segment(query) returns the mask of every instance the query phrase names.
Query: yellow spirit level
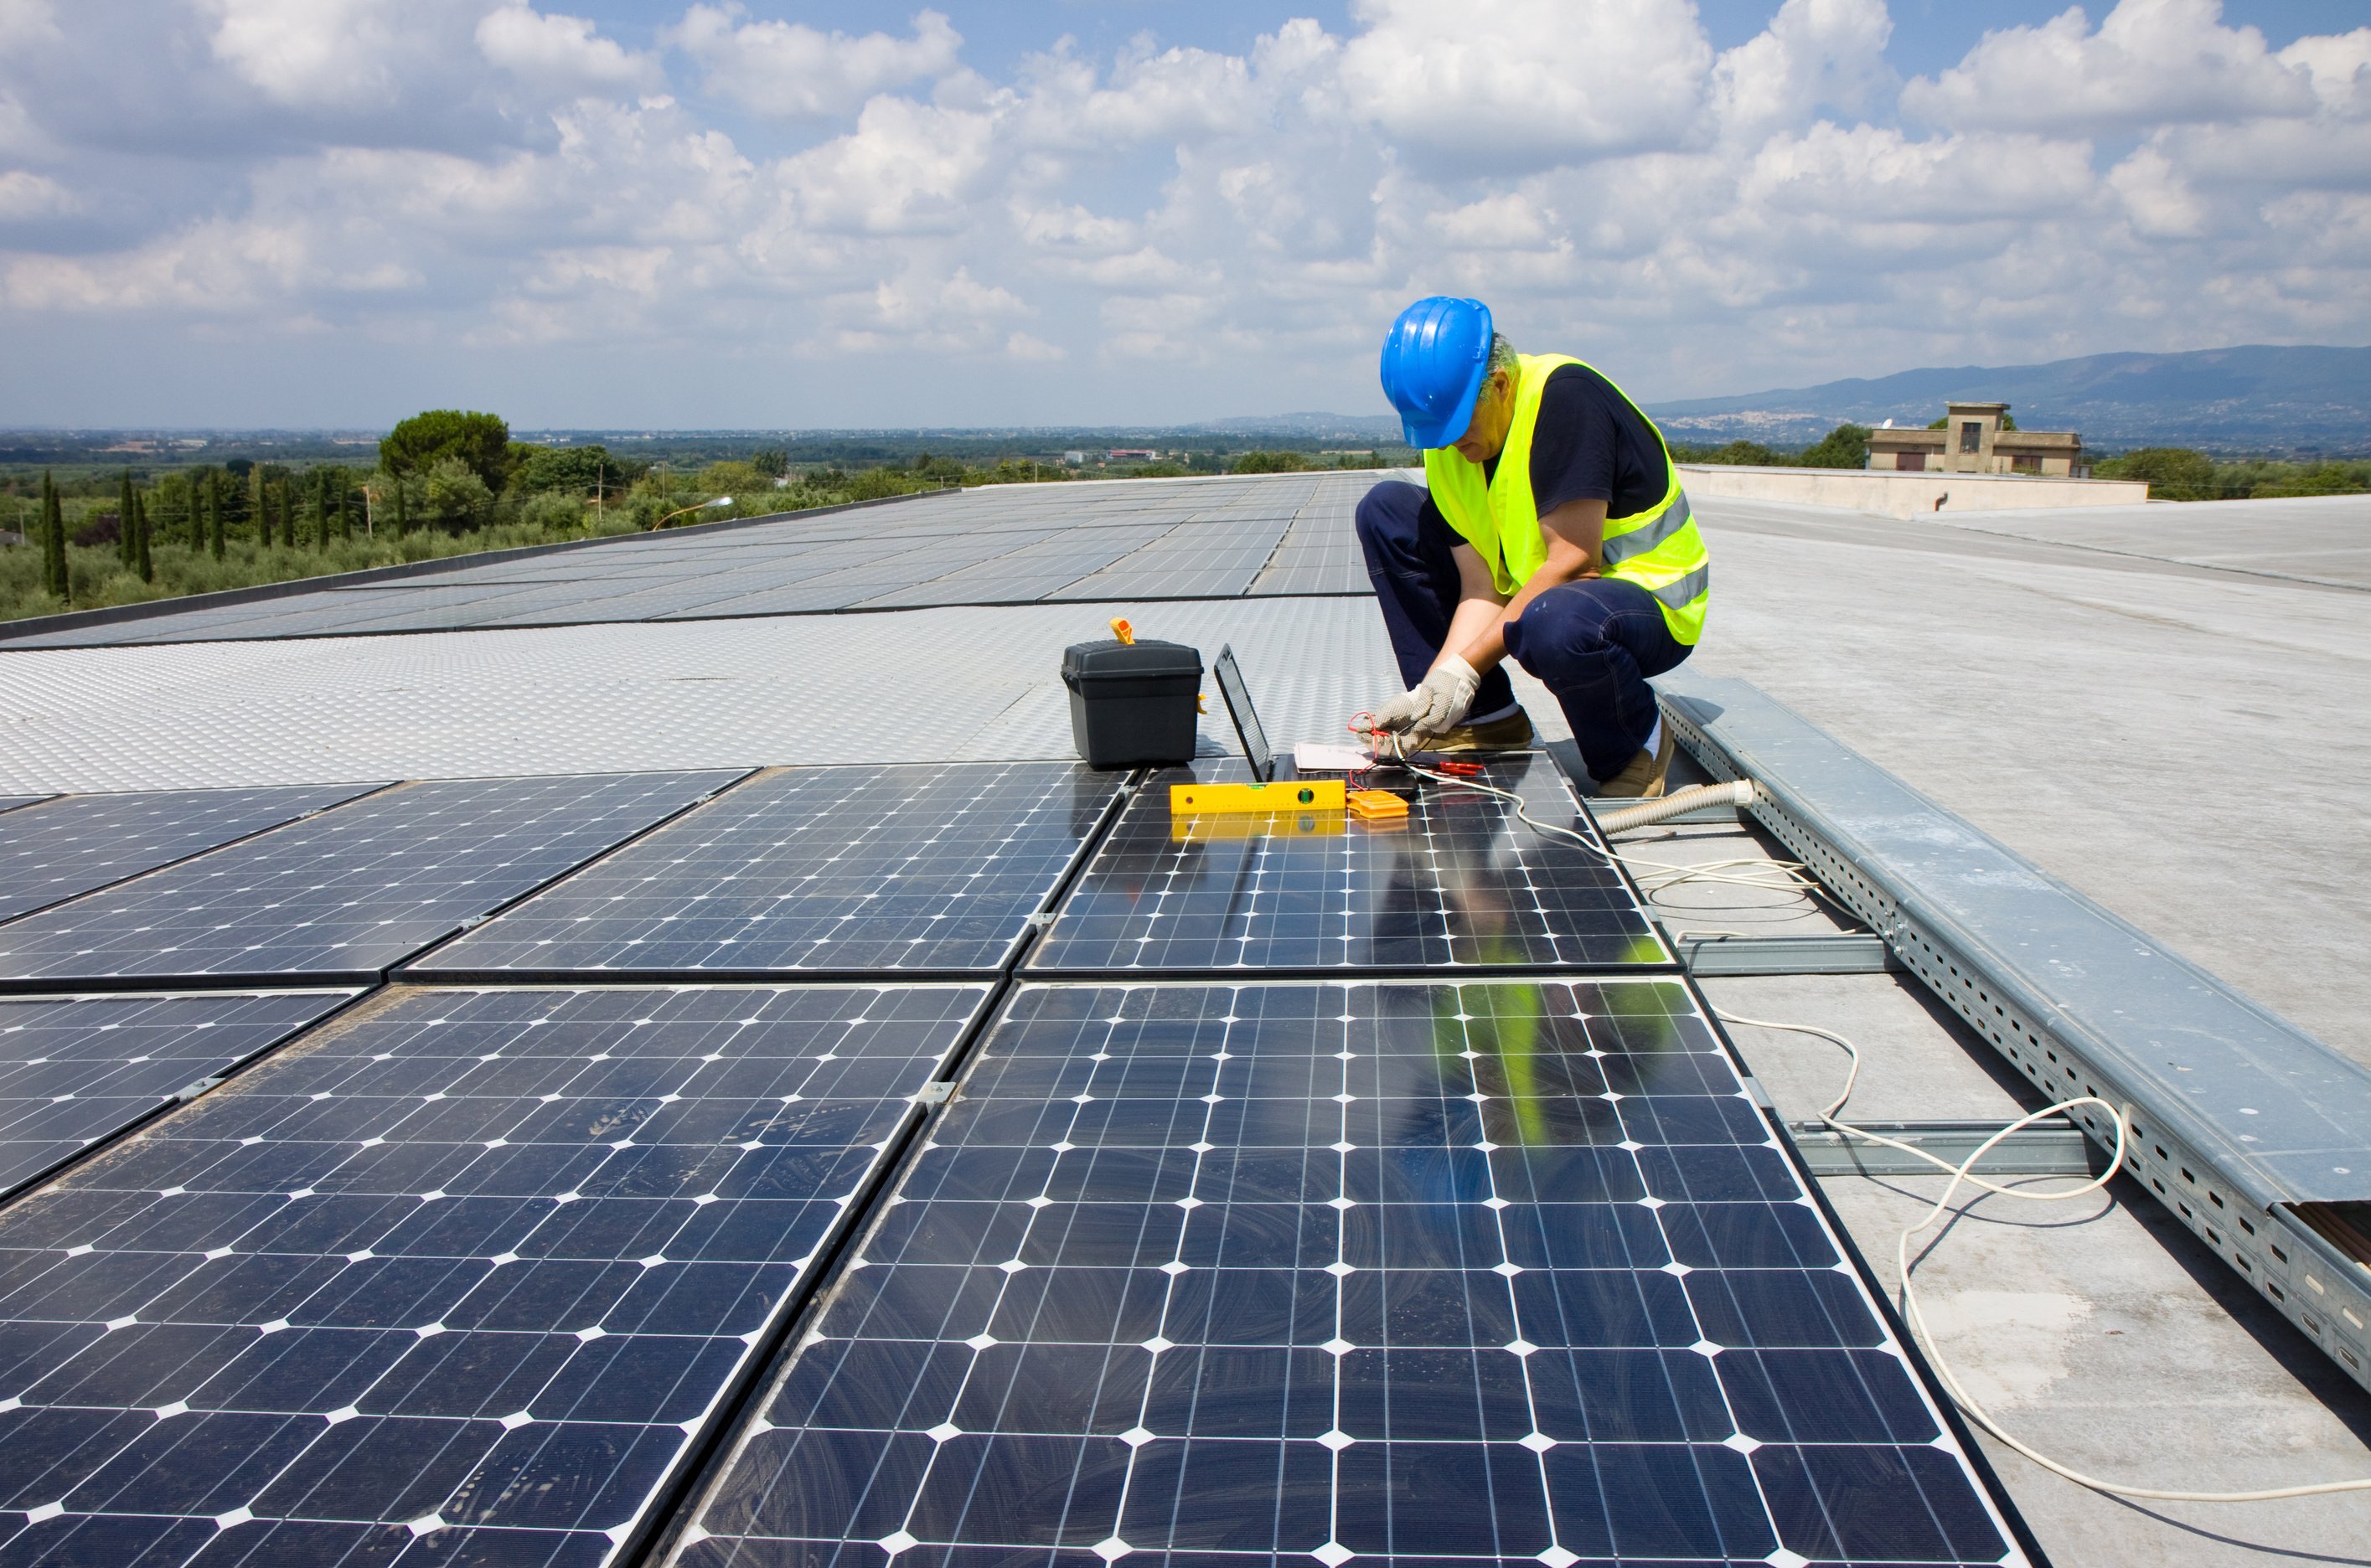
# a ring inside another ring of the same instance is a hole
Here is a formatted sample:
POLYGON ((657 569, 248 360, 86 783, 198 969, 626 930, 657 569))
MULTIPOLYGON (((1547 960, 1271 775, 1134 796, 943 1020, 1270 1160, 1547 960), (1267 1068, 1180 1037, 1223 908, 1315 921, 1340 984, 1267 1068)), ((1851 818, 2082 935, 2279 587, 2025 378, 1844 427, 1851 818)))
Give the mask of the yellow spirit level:
POLYGON ((1346 809, 1346 786, 1341 779, 1304 779, 1259 784, 1179 784, 1171 786, 1170 803, 1173 816, 1241 813, 1280 813, 1301 812, 1340 812, 1346 809))

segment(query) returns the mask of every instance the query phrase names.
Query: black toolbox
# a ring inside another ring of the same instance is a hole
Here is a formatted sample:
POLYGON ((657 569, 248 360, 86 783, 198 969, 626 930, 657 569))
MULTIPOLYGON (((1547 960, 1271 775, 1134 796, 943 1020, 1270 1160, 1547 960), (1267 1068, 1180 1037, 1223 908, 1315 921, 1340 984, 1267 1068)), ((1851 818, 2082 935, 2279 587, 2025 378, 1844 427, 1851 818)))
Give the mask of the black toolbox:
POLYGON ((1092 767, 1103 769, 1187 764, 1195 755, 1200 681, 1204 667, 1198 649, 1151 639, 1126 642, 1114 639, 1072 645, 1065 650, 1060 674, 1070 694, 1074 743, 1081 757, 1092 767))

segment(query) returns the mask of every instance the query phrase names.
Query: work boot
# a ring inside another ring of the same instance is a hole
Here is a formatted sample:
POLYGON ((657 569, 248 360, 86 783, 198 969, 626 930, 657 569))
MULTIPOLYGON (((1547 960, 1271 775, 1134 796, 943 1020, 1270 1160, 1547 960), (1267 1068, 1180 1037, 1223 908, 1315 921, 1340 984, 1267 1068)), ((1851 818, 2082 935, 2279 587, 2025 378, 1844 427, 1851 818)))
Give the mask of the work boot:
POLYGON ((1673 727, 1667 721, 1663 724, 1660 746, 1652 754, 1642 748, 1616 777, 1600 783, 1597 794, 1600 799, 1652 799, 1665 794, 1667 774, 1676 748, 1673 727))
POLYGON ((1499 719, 1478 724, 1460 724, 1439 735, 1424 738, 1420 743, 1422 750, 1434 753, 1508 751, 1529 749, 1534 744, 1535 734, 1527 714, 1520 709, 1499 719))

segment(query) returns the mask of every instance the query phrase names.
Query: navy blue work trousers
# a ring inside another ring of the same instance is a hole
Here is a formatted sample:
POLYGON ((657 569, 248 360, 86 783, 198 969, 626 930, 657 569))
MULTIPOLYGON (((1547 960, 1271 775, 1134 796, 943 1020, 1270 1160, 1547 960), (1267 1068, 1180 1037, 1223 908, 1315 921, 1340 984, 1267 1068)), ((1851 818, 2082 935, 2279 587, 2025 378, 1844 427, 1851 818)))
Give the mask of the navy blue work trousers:
MULTIPOLYGON (((1611 778, 1635 757, 1653 732, 1658 711, 1648 678, 1674 668, 1693 651, 1671 637, 1656 599, 1637 584, 1616 579, 1588 579, 1542 592, 1505 630, 1508 651, 1558 699, 1589 773, 1600 781, 1611 778)), ((1425 489, 1404 481, 1385 481, 1371 488, 1356 510, 1356 529, 1401 673, 1410 688, 1420 683, 1440 653, 1460 597, 1461 579, 1451 549, 1462 540, 1444 522, 1425 518, 1425 489)), ((1507 674, 1496 667, 1485 674, 1470 711, 1476 716, 1492 716, 1516 701, 1507 674)))

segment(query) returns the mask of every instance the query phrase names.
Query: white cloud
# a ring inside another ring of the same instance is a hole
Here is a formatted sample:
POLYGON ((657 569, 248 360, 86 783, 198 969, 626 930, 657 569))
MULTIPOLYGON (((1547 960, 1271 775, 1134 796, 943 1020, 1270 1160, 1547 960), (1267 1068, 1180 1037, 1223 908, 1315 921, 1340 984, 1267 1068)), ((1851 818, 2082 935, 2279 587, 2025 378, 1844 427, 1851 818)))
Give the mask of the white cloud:
POLYGON ((0 0, 0 47, 14 48, 58 40, 62 36, 58 28, 53 0, 0 0))
POLYGON ((392 98, 403 67, 436 24, 457 21, 461 7, 450 0, 204 0, 217 21, 211 41, 213 53, 247 83, 283 106, 321 107, 364 99, 376 102, 392 98))
POLYGON ((1551 164, 1563 158, 1685 142, 1700 121, 1712 53, 1689 0, 1600 0, 1582 6, 1565 0, 1465 0, 1449 20, 1435 0, 1358 0, 1353 11, 1366 28, 1344 48, 1340 69, 1346 106, 1405 146, 1468 168, 1551 164))
POLYGON ((978 112, 941 109, 885 95, 866 104, 853 131, 785 161, 779 175, 794 198, 799 220, 821 229, 884 234, 952 230, 970 213, 966 198, 986 194, 980 180, 995 156, 995 117, 978 112))
POLYGON ((1990 32, 1958 67, 1909 84, 1902 96, 1904 110, 1929 122, 1954 126, 2088 132, 2242 116, 2307 113, 2316 106, 2313 72, 2304 61, 2291 62, 2273 54, 2258 29, 2223 27, 2220 0, 2120 0, 2094 32, 2078 6, 2044 24, 1990 32))
POLYGON ((1868 107, 1893 79, 1883 52, 1893 28, 1884 0, 1786 0, 1763 34, 1722 54, 1713 71, 1713 94, 1725 132, 1744 134, 1803 122, 1823 105, 1856 113, 1868 107))
POLYGON ((81 204, 79 200, 52 178, 24 169, 0 171, 0 220, 17 220, 52 215, 75 211, 81 204))
POLYGON ((516 76, 562 88, 593 90, 650 87, 661 79, 656 61, 629 52, 614 40, 597 36, 592 21, 572 16, 538 13, 522 0, 487 13, 475 29, 476 44, 488 61, 516 76))
POLYGON ((747 21, 742 5, 694 4, 665 39, 702 66, 708 90, 757 112, 786 118, 818 118, 850 112, 875 93, 951 73, 956 68, 962 40, 943 14, 925 9, 912 17, 912 37, 902 39, 882 32, 853 36, 777 20, 747 21))

